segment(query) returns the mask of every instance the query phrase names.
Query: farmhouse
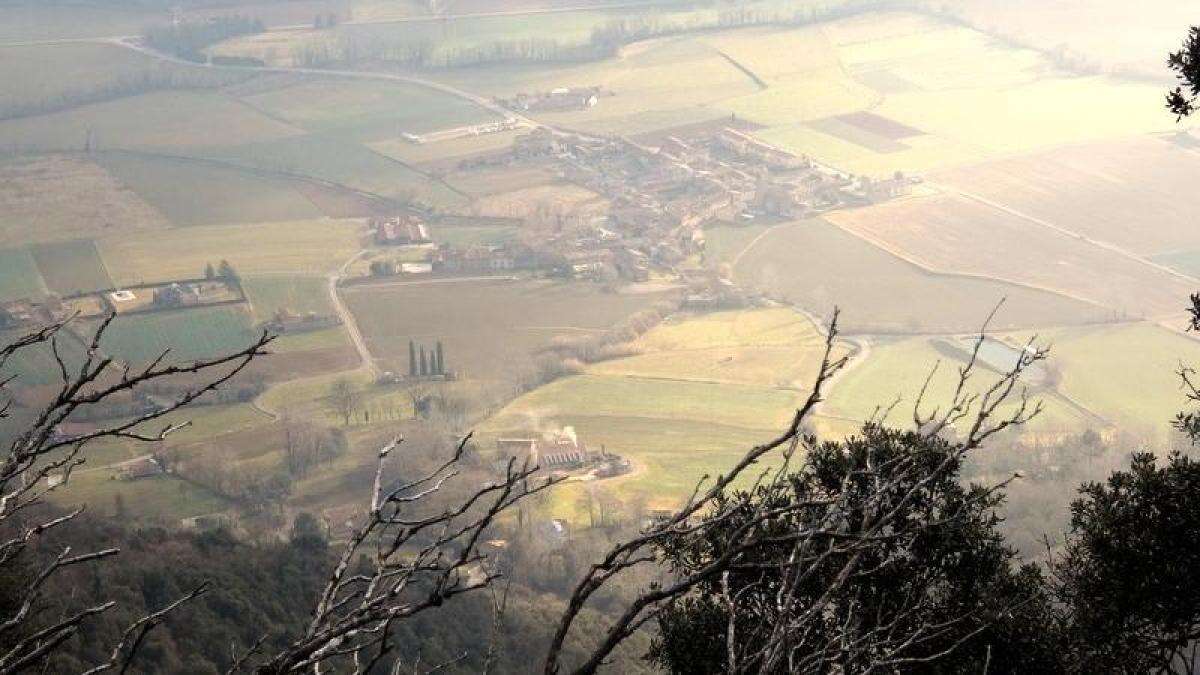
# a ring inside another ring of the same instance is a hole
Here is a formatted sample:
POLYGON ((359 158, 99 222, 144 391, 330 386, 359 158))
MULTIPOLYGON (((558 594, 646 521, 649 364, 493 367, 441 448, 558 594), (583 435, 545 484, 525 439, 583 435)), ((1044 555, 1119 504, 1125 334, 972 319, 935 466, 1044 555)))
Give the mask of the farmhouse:
POLYGON ((562 146, 553 131, 544 127, 539 127, 531 132, 519 136, 514 139, 512 151, 515 157, 523 159, 555 155, 562 151, 562 146))
POLYGON ((266 324, 265 328, 274 333, 282 334, 310 332, 339 326, 343 323, 339 317, 331 315, 320 315, 314 312, 309 312, 302 314, 295 313, 285 307, 276 311, 271 321, 266 324))
POLYGON ((545 471, 566 471, 580 469, 590 466, 598 466, 597 475, 604 477, 618 475, 627 471, 630 464, 621 457, 607 453, 603 448, 599 451, 591 451, 579 438, 573 426, 568 426, 546 435, 530 437, 513 437, 497 439, 496 445, 499 458, 513 457, 522 460, 528 458, 530 462, 545 471))
POLYGON ((386 246, 424 244, 432 243, 427 226, 422 219, 414 215, 406 215, 397 216, 386 220, 370 220, 370 226, 375 230, 375 240, 377 244, 386 246))
POLYGON ((740 157, 756 160, 775 170, 794 170, 809 167, 810 163, 807 159, 793 155, 787 152, 764 143, 736 129, 726 128, 715 136, 715 142, 718 146, 731 153, 740 157))
POLYGON ((156 289, 153 295, 153 304, 159 308, 175 308, 199 305, 204 301, 202 289, 199 284, 187 284, 173 283, 167 286, 156 289))
POLYGON ((151 457, 145 457, 127 462, 119 466, 118 471, 114 478, 128 481, 157 476, 163 474, 164 470, 161 464, 155 459, 151 457))
POLYGON ((481 273, 510 271, 515 269, 534 266, 529 256, 519 256, 504 246, 492 245, 475 245, 462 249, 445 246, 440 249, 432 264, 432 270, 442 270, 453 273, 481 273))
POLYGON ((508 107, 524 111, 535 112, 542 112, 584 110, 598 105, 600 87, 579 87, 577 88, 557 88, 548 92, 531 94, 520 93, 515 98, 501 102, 508 107))

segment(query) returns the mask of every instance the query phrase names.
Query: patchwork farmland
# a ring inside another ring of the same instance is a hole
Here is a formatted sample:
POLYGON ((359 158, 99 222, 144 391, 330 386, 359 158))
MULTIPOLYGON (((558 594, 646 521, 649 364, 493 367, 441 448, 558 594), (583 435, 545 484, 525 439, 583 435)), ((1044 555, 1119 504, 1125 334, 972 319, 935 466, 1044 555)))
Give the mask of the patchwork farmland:
MULTIPOLYGON (((320 61, 325 73, 190 67, 107 42, 0 48, 0 79, 43 61, 51 72, 0 93, 0 109, 64 99, 66 103, 0 121, 0 302, 195 277, 226 260, 239 277, 249 304, 120 317, 105 346, 111 356, 142 363, 169 345, 180 361, 242 346, 271 320, 313 318, 317 329, 286 332, 244 378, 263 393, 251 404, 199 410, 196 434, 176 443, 196 458, 255 472, 283 470, 284 416, 309 416, 323 431, 344 426, 330 402, 330 388, 343 378, 361 394, 362 410, 345 428, 348 453, 295 482, 285 508, 343 509, 369 474, 376 441, 398 431, 441 438, 477 425, 486 456, 496 436, 572 426, 590 443, 632 459, 635 471, 608 484, 623 497, 667 508, 789 418, 812 377, 822 338, 811 320, 840 307, 853 367, 836 383, 815 427, 830 438, 849 434, 881 404, 907 397, 933 361, 962 365, 944 346, 973 331, 1003 298, 991 328, 1014 339, 1036 330, 1054 340, 1062 381, 1039 389, 1048 410, 1028 431, 1045 438, 1112 423, 1162 435, 1175 397, 1171 356, 1191 357, 1195 344, 1176 333, 1189 294, 1200 286, 1200 236, 1190 222, 1199 162, 1195 140, 1157 109, 1160 85, 1114 75, 1078 74, 1053 56, 954 21, 904 12, 846 14, 825 22, 790 16, 771 25, 730 27, 717 7, 600 8, 531 1, 519 6, 568 12, 381 23, 423 15, 418 3, 307 0, 253 8, 290 26, 217 44, 209 52, 290 65, 320 61), (648 185, 665 185, 662 202, 641 210, 692 215, 705 190, 655 163, 668 155, 705 174, 745 173, 737 200, 720 193, 700 219, 662 235, 637 207, 648 185), (791 208, 770 204, 756 179, 807 172, 839 186, 830 204, 795 188, 791 208), (407 380, 409 339, 426 346, 442 341, 456 381, 407 380), (501 35, 510 48, 550 32, 560 55, 453 67, 491 54, 501 35), (594 363, 546 356, 616 327, 626 339, 594 363), (683 27, 600 50, 598 40, 621 21, 683 27), (666 300, 692 308, 641 336, 623 321, 666 300), (382 217, 429 226, 417 244, 380 242, 382 217), (756 166, 710 140, 728 129, 773 159, 756 166), (146 92, 75 98, 86 83, 120 83, 153 79, 146 92), (589 182, 561 158, 570 137, 572 159, 613 152, 589 182), (594 92, 581 106, 518 107, 562 90, 594 92), (468 408, 421 417, 416 399, 425 394, 468 408), (1121 410, 1120 389, 1166 391, 1121 410), (333 27, 309 27, 320 11, 351 12, 333 27), (447 140, 437 131, 501 121, 447 140), (364 51, 356 59, 321 61, 350 46, 364 51), (860 175, 895 187, 874 193, 860 175), (427 63, 403 61, 416 44, 427 63), (725 301, 754 308, 723 312, 725 301)), ((104 482, 95 474, 82 486, 91 501, 122 494, 158 505, 173 490, 189 503, 163 511, 170 519, 239 509, 225 497, 170 477, 104 482)), ((43 353, 12 365, 31 385, 52 382, 53 363, 43 353)), ((546 513, 578 519, 569 484, 546 513)), ((91 9, 100 26, 129 26, 130 16, 91 9)), ((461 0, 454 11, 493 11, 494 0, 461 0)), ((762 0, 754 10, 794 12, 796 3, 762 0)), ((105 448, 104 462, 135 458, 132 448, 105 448)))

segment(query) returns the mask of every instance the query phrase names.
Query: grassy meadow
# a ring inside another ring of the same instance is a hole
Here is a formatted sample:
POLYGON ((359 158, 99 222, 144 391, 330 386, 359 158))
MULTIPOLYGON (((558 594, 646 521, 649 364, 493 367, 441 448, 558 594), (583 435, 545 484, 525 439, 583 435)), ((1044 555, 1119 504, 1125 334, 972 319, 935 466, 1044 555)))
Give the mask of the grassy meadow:
MULTIPOLYGON (((1047 410, 1025 433, 1046 436, 1114 425, 1161 440, 1172 413, 1184 404, 1174 373, 1180 363, 1200 362, 1196 341, 1151 323, 1114 324, 1145 305, 1155 317, 1177 314, 1196 284, 1145 263, 1145 258, 1200 279, 1200 238, 1193 224, 1196 151, 1146 134, 1175 129, 1156 83, 1066 70, 1046 56, 957 23, 906 12, 852 16, 818 24, 693 31, 629 43, 603 59, 583 48, 571 58, 420 70, 418 74, 488 98, 587 85, 601 88, 599 104, 587 110, 530 113, 566 131, 662 138, 683 125, 735 123, 761 139, 848 172, 871 175, 926 174, 925 196, 799 222, 708 227, 704 263, 723 267, 740 286, 823 317, 843 308, 838 355, 855 354, 813 423, 827 437, 842 437, 899 396, 893 421, 907 424, 913 396, 935 361, 943 361, 928 398, 942 404, 962 355, 944 349, 945 336, 975 331, 996 302, 1006 299, 991 328, 1007 335, 1039 330, 1052 342, 1060 380, 1038 392, 1047 410), (1079 235, 1054 234, 1040 220, 1079 235)), ((605 215, 608 201, 542 167, 455 171, 459 159, 509 150, 518 131, 413 145, 402 136, 491 121, 495 114, 465 99, 392 79, 236 72, 168 65, 109 43, 0 46, 0 111, 143 78, 182 78, 170 88, 0 122, 0 300, 190 277, 227 259, 242 276, 249 304, 121 317, 111 327, 103 348, 118 359, 141 364, 167 349, 184 361, 244 347, 277 310, 331 314, 328 278, 371 245, 365 218, 415 201, 456 216, 454 225, 433 225, 437 242, 463 246, 519 240, 522 229, 471 218, 528 216, 542 206, 574 214, 605 215)), ((680 502, 703 475, 721 473, 750 446, 779 433, 808 392, 824 342, 808 315, 784 306, 674 317, 633 341, 628 356, 579 367, 579 372, 528 391, 539 358, 564 337, 597 335, 673 293, 612 293, 597 284, 541 280, 412 282, 403 279, 340 289, 380 370, 407 373, 409 341, 445 347, 447 364, 462 380, 437 387, 487 408, 478 439, 486 453, 497 437, 574 426, 585 442, 631 458, 636 470, 613 480, 568 483, 554 493, 553 512, 580 521, 576 496, 592 487, 665 508, 680 502)), ((271 387, 252 405, 206 406, 190 412, 194 425, 169 442, 190 456, 257 471, 280 467, 283 427, 270 415, 291 412, 324 427, 341 426, 327 399, 330 385, 345 377, 364 390, 364 411, 346 428, 352 451, 296 483, 289 508, 341 508, 362 496, 381 437, 431 429, 410 419, 410 395, 400 386, 375 386, 341 327, 279 338, 272 356, 250 369, 271 387)), ((427 45, 431 65, 446 65, 497 46, 552 37, 562 46, 585 46, 596 31, 621 18, 708 26, 726 7, 599 9, 392 23, 426 11, 412 0, 300 0, 253 7, 268 23, 310 24, 315 11, 337 11, 345 19, 338 28, 277 31, 224 42, 212 51, 291 64, 312 46, 407 49, 427 45)), ((89 502, 105 513, 116 495, 165 522, 234 508, 207 491, 174 477, 117 482, 109 465, 144 453, 141 445, 102 446, 59 505, 89 502)), ((81 5, 73 15, 28 2, 0 8, 0 38, 136 34, 150 15, 81 5)), ((55 365, 45 351, 29 353, 6 367, 32 385, 52 384, 55 365)), ((791 11, 831 9, 841 0, 755 0, 744 7, 791 11)), ((398 73, 395 62, 345 65, 398 73)), ((76 358, 81 345, 66 337, 63 348, 76 358)), ((497 5, 468 1, 465 11, 497 5)))
POLYGON ((361 249, 360 240, 365 233, 363 220, 318 220, 213 226, 173 230, 151 238, 116 238, 100 240, 99 247, 106 262, 120 284, 194 277, 203 273, 206 264, 227 260, 243 275, 283 273, 294 274, 324 274, 335 271, 361 249))
POLYGON ((204 308, 137 315, 120 316, 112 322, 105 334, 102 347, 107 354, 133 365, 148 363, 169 348, 171 358, 176 362, 185 362, 235 351, 248 346, 257 336, 251 325, 250 317, 242 306, 204 308))

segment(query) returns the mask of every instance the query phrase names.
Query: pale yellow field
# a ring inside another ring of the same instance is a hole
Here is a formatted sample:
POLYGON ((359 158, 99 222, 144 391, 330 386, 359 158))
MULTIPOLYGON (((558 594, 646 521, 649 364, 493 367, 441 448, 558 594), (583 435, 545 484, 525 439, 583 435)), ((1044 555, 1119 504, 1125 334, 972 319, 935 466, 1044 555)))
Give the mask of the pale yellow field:
POLYGON ((540 68, 493 68, 477 72, 452 72, 441 77, 470 91, 499 96, 510 96, 519 92, 545 91, 558 87, 601 86, 605 93, 591 110, 534 114, 536 118, 569 128, 598 133, 632 134, 728 116, 729 111, 718 105, 722 101, 754 93, 760 90, 751 78, 734 66, 713 47, 690 37, 652 40, 627 47, 616 58, 575 66, 540 68))
POLYGON ((102 239, 98 243, 101 254, 117 283, 124 284, 155 280, 193 277, 202 273, 206 264, 227 260, 242 274, 286 272, 294 274, 331 272, 361 249, 360 238, 365 235, 364 221, 355 219, 345 220, 323 220, 242 225, 194 227, 134 238, 114 237, 102 239))
MULTIPOLYGON (((600 363, 589 368, 588 373, 639 378, 761 386, 807 390, 816 374, 824 346, 823 337, 809 320, 789 309, 716 313, 665 324, 653 330, 636 343, 643 353, 632 357, 600 363)), ((837 355, 845 354, 845 349, 839 349, 837 355)))
POLYGON ((784 126, 854 112, 883 102, 880 95, 836 70, 811 74, 773 86, 764 91, 723 102, 722 107, 741 118, 769 127, 784 126))
POLYGON ((758 74, 769 88, 718 103, 721 109, 769 127, 756 133, 763 139, 853 173, 882 176, 898 171, 925 172, 1073 143, 1093 141, 1174 129, 1177 122, 1161 109, 1161 86, 1101 76, 1080 77, 1060 70, 1039 52, 1011 47, 976 30, 913 15, 891 13, 838 20, 813 28, 758 31, 731 31, 703 39, 758 74), (805 125, 811 121, 857 111, 868 111, 918 129, 926 135, 900 139, 900 147, 884 153, 805 125), (795 53, 796 59, 777 55, 795 53))
POLYGON ((329 32, 310 28, 281 31, 273 31, 237 37, 223 42, 209 50, 213 55, 227 57, 251 58, 260 60, 272 67, 302 67, 307 65, 302 58, 305 49, 317 47, 332 39, 329 32))
POLYGON ((1052 358, 1063 370, 1062 392, 1132 433, 1143 432, 1158 441, 1169 433, 1169 423, 1177 412, 1189 408, 1177 373, 1181 365, 1200 368, 1200 343, 1193 338, 1150 324, 1134 324, 1101 328, 1067 330, 1046 335, 1052 344, 1052 358))
POLYGON ((820 25, 783 31, 775 28, 752 28, 702 35, 698 39, 714 48, 768 83, 781 82, 794 79, 804 74, 840 69, 842 65, 825 31, 820 25))

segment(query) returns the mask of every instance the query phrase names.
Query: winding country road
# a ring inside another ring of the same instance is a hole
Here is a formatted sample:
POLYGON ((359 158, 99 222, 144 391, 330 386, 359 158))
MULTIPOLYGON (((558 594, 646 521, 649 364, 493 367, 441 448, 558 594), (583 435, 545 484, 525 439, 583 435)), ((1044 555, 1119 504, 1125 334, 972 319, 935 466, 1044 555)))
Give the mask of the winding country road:
POLYGON ((378 377, 380 372, 361 332, 354 316, 345 305, 338 291, 340 281, 344 278, 350 266, 369 252, 365 249, 360 251, 344 263, 337 271, 330 274, 327 278, 327 290, 331 304, 346 330, 359 356, 361 366, 374 378, 378 377))
POLYGON ((472 93, 440 82, 413 76, 386 72, 315 68, 195 63, 149 47, 135 37, 115 37, 73 41, 108 44, 131 50, 156 59, 178 65, 197 68, 238 72, 256 72, 270 74, 296 74, 351 79, 392 81, 426 88, 469 101, 502 117, 509 118, 532 128, 544 126, 540 123, 517 112, 500 105, 490 98, 472 93))

